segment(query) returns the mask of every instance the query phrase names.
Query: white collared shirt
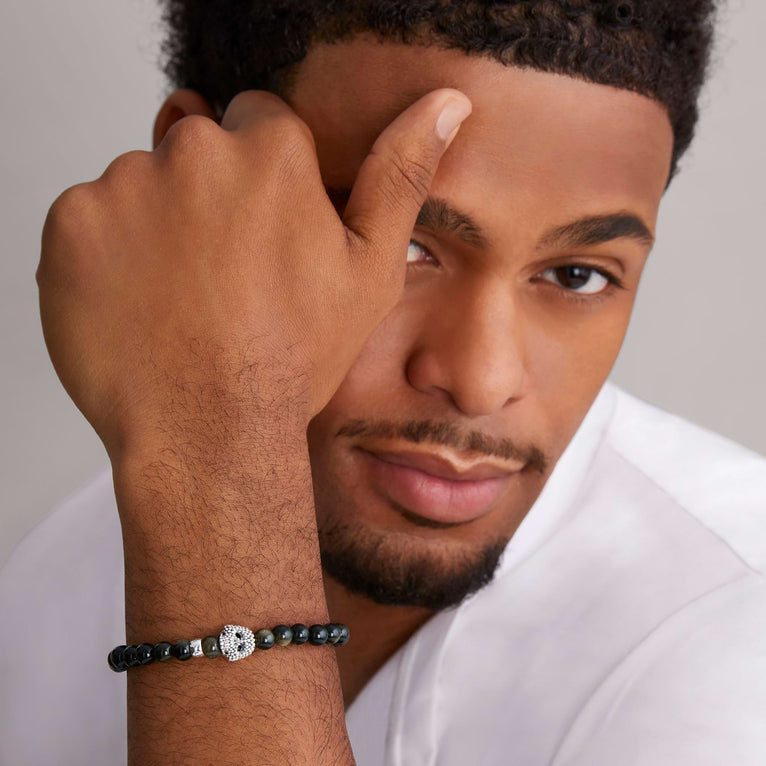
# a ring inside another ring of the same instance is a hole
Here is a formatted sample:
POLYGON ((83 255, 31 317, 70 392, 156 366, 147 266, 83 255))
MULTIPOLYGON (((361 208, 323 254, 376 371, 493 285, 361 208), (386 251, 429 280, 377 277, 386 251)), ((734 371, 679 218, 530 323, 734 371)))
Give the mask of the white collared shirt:
MULTIPOLYGON (((766 754, 766 461, 741 447, 638 400, 607 383, 550 478, 541 495, 510 542, 493 582, 458 607, 435 616, 375 675, 347 712, 347 724, 358 766, 764 766, 766 754)), ((104 472, 23 538, 0 574, 0 613, 6 639, 0 651, 0 764, 120 764, 126 762, 126 678, 107 669, 106 653, 124 640, 124 602, 121 535, 109 470, 104 472)))

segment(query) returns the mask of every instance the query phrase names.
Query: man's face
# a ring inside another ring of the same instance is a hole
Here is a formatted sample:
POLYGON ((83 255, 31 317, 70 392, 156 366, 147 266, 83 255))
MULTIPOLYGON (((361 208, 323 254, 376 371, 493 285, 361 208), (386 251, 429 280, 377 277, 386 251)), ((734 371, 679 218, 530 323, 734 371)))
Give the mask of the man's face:
POLYGON ((372 335, 334 397, 309 426, 308 438, 323 559, 330 576, 380 601, 443 608, 487 581, 503 548, 532 505, 612 368, 625 334, 669 170, 672 148, 672 130, 664 108, 644 96, 567 77, 514 68, 457 52, 356 39, 345 44, 315 46, 301 66, 289 101, 315 135, 323 179, 339 209, 373 141, 400 111, 422 95, 438 87, 456 87, 471 98, 474 110, 441 162, 408 253, 410 264, 401 301, 372 335), (494 478, 454 481, 448 469, 463 471, 481 462, 494 478))

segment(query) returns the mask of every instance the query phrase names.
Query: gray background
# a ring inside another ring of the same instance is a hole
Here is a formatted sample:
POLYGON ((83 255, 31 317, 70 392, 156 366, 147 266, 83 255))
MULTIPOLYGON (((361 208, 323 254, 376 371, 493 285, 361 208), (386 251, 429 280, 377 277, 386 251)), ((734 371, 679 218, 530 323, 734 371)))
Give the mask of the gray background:
MULTIPOLYGON (((1 227, 4 245, 1 279, 0 472, 0 564, 16 542, 60 501, 109 464, 99 440, 62 389, 48 360, 39 324, 34 274, 39 254, 40 231, 49 205, 66 186, 99 176, 114 156, 134 148, 151 148, 152 120, 167 91, 156 64, 160 37, 159 16, 154 0, 70 0, 64 3, 30 0, 0 5, 1 227)), ((630 331, 612 379, 634 393, 766 454, 766 414, 763 401, 766 372, 766 249, 762 243, 766 214, 764 124, 766 120, 765 55, 766 4, 761 0, 731 0, 722 16, 714 75, 705 93, 697 140, 664 201, 657 243, 646 271, 630 331)))

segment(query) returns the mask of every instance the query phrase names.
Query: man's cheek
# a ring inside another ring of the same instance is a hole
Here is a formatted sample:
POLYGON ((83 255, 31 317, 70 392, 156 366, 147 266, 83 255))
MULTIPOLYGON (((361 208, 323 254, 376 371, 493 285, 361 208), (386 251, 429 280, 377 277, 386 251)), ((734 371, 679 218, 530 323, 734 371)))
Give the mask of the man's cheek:
POLYGON ((380 389, 387 390, 390 395, 396 394, 396 382, 401 381, 410 341, 407 333, 403 332, 403 327, 406 323, 399 306, 381 322, 368 338, 356 359, 336 393, 341 398, 352 395, 361 397, 362 401, 369 400, 375 396, 375 391, 380 389))

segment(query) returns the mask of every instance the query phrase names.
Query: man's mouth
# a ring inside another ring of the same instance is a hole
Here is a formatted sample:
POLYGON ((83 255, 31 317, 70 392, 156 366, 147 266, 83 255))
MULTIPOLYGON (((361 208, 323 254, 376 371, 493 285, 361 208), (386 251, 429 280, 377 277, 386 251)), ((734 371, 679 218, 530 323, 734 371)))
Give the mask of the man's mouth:
POLYGON ((407 510, 422 517, 445 524, 466 523, 489 513, 498 498, 506 489, 512 477, 520 472, 524 466, 520 463, 507 465, 486 461, 469 464, 430 452, 369 450, 361 447, 356 447, 371 483, 381 495, 407 510))

